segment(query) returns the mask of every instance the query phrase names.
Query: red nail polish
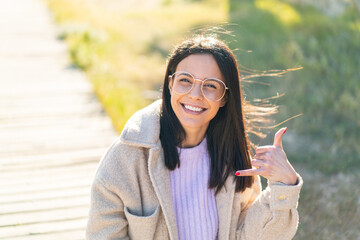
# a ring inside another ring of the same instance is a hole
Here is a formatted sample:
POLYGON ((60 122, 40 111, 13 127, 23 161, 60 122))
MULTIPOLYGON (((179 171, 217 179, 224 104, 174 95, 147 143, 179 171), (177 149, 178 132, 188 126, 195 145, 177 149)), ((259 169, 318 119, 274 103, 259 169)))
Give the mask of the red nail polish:
POLYGON ((287 127, 286 127, 283 133, 284 135, 287 130, 287 127))
POLYGON ((236 172, 235 174, 236 176, 240 176, 241 175, 240 172, 236 172))

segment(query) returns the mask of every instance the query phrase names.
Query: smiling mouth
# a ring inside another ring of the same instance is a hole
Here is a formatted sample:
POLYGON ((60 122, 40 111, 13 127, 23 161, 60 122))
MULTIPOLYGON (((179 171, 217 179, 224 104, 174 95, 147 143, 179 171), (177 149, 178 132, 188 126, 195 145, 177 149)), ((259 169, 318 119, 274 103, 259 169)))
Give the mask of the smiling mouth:
POLYGON ((184 104, 180 104, 186 109, 194 112, 198 112, 199 113, 204 111, 208 109, 204 108, 196 107, 184 104))

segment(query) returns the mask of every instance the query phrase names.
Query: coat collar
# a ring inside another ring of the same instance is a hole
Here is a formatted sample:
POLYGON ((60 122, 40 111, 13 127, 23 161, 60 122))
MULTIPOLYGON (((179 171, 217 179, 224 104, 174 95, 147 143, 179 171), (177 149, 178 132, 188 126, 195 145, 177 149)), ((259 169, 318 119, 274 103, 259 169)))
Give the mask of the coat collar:
MULTIPOLYGON (((148 166, 150 178, 152 182, 164 215, 171 239, 177 239, 178 233, 177 235, 176 219, 173 207, 172 201, 169 170, 166 167, 161 143, 159 138, 160 132, 160 123, 161 105, 162 101, 158 100, 150 105, 134 114, 129 120, 125 126, 120 137, 120 141, 127 144, 140 147, 149 148, 149 153, 148 166)), ((232 177, 229 176, 224 186, 216 196, 216 201, 219 220, 219 240, 229 238, 233 201, 234 197, 235 185, 232 177)))
POLYGON ((161 101, 162 100, 158 100, 141 110, 135 113, 129 120, 125 125, 123 130, 120 136, 120 141, 127 144, 136 146, 140 147, 151 148, 156 147, 159 143, 160 127, 161 101))

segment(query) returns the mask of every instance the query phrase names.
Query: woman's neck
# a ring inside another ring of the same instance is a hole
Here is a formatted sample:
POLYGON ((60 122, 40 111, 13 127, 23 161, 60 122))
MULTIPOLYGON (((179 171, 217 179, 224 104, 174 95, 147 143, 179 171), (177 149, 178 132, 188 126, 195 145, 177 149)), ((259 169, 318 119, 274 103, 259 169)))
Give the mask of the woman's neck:
POLYGON ((205 137, 206 129, 205 130, 195 131, 191 131, 187 130, 186 133, 185 139, 182 142, 180 147, 185 148, 190 148, 196 146, 200 144, 204 138, 205 137))

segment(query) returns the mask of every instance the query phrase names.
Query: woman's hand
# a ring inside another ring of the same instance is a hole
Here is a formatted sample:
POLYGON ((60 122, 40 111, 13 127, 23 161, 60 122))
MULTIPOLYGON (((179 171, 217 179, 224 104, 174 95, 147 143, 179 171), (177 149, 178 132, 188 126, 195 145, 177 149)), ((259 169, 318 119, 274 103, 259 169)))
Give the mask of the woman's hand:
POLYGON ((274 141, 273 145, 265 146, 258 147, 255 151, 255 155, 252 163, 253 169, 240 170, 235 173, 236 176, 251 176, 258 175, 262 176, 266 178, 270 181, 276 181, 281 182, 288 185, 293 185, 297 184, 297 176, 296 172, 288 160, 282 146, 282 135, 286 132, 287 128, 282 128, 275 134, 274 141))

